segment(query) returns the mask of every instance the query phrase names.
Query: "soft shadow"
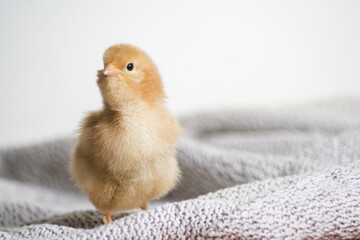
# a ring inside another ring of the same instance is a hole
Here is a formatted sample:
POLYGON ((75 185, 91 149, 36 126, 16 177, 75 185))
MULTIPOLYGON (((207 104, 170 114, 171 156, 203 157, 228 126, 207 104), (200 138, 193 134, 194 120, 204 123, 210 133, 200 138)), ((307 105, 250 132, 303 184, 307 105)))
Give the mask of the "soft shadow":
MULTIPOLYGON (((27 223, 22 226, 28 225, 45 224, 49 224, 74 228, 85 229, 90 229, 98 227, 104 224, 103 220, 103 216, 100 212, 96 211, 75 211, 70 213, 54 215, 54 216, 36 221, 27 223)), ((112 214, 112 219, 114 220, 122 218, 128 216, 137 212, 138 211, 127 211, 125 212, 120 212, 112 214)))

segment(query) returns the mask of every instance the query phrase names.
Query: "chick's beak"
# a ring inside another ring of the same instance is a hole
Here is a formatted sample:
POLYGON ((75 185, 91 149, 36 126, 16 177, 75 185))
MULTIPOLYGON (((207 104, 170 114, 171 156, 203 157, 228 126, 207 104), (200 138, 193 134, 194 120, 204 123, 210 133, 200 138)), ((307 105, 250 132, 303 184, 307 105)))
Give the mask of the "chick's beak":
POLYGON ((116 68, 115 67, 113 64, 108 64, 104 70, 103 74, 106 76, 117 76, 119 74, 119 70, 116 68))

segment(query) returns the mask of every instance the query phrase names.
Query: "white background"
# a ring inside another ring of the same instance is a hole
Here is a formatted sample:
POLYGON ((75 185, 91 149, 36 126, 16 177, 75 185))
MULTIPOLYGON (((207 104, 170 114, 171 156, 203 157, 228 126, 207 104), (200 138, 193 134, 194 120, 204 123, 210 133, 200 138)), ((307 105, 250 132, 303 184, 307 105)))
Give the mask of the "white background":
POLYGON ((297 1, 252 1, 227 0, 157 1, 98 1, 0 0, 0 147, 34 142, 74 133, 85 111, 101 108, 101 97, 96 85, 96 71, 102 67, 102 54, 107 47, 116 43, 131 43, 144 49, 156 62, 162 75, 168 97, 168 106, 178 115, 206 109, 268 107, 339 96, 360 95, 360 1, 301 0, 297 1))

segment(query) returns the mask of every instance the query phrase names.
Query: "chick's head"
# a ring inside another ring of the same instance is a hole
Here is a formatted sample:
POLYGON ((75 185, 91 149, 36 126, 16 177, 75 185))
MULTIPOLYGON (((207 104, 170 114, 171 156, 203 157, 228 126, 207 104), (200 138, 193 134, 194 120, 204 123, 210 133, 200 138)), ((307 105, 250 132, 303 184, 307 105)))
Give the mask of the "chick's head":
POLYGON ((118 44, 110 47, 106 50, 103 57, 104 65, 104 69, 98 71, 98 80, 97 82, 103 97, 104 104, 114 110, 118 110, 131 103, 143 101, 151 104, 159 102, 162 102, 165 97, 162 83, 160 75, 156 66, 148 55, 140 49, 134 46, 127 44, 118 44))

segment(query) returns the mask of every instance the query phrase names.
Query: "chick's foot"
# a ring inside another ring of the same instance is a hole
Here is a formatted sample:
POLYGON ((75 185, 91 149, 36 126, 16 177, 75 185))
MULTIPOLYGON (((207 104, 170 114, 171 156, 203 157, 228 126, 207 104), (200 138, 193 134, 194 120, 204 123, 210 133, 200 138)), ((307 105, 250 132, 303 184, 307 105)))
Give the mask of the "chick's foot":
POLYGON ((144 204, 139 207, 143 210, 148 210, 148 202, 145 202, 144 204))
POLYGON ((111 222, 112 222, 111 213, 105 213, 104 216, 103 220, 105 224, 107 224, 111 222))

